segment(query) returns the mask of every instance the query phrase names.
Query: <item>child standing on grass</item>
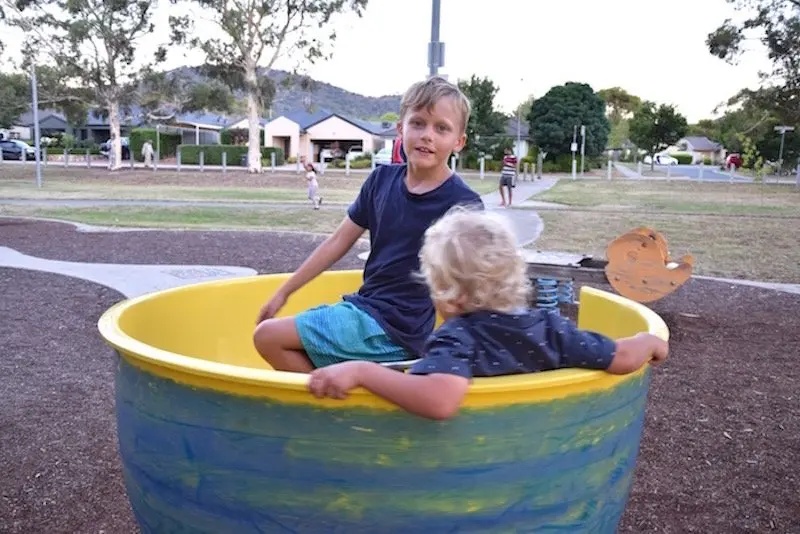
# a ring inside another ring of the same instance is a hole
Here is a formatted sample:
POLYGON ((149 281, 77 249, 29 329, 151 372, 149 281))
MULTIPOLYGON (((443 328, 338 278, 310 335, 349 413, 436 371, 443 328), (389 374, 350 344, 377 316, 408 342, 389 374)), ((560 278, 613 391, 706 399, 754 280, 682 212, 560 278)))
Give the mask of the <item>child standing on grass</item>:
POLYGON ((305 176, 308 187, 308 197, 312 202, 314 210, 318 210, 322 202, 322 198, 319 194, 319 186, 314 167, 310 162, 305 165, 306 172, 307 171, 305 176))
POLYGON ((317 397, 346 398, 350 390, 360 386, 414 414, 433 419, 445 419, 456 415, 472 378, 535 372, 568 367, 604 370, 614 374, 627 374, 635 371, 648 362, 658 364, 667 357, 668 343, 653 335, 644 333, 615 341, 603 335, 578 329, 574 323, 561 316, 527 308, 530 286, 526 265, 518 253, 514 234, 497 214, 454 210, 428 229, 421 252, 421 273, 431 293, 435 306, 445 321, 426 341, 423 359, 412 365, 408 374, 366 361, 347 362, 312 371, 308 388, 317 397))
POLYGON ((370 174, 337 230, 318 247, 261 309, 254 334, 254 345, 261 356, 276 370, 304 372, 343 361, 365 359, 380 363, 418 358, 435 322, 435 312, 428 290, 413 275, 419 270, 419 253, 425 229, 457 204, 483 205, 480 198, 462 179, 448 168, 447 159, 454 152, 459 152, 467 141, 465 132, 470 113, 470 102, 457 86, 440 77, 433 77, 412 86, 403 97, 397 127, 407 158, 406 164, 382 165, 370 174), (338 304, 320 306, 291 317, 275 317, 291 295, 342 258, 368 229, 370 238, 370 254, 364 269, 364 281, 357 293, 345 296, 338 304))

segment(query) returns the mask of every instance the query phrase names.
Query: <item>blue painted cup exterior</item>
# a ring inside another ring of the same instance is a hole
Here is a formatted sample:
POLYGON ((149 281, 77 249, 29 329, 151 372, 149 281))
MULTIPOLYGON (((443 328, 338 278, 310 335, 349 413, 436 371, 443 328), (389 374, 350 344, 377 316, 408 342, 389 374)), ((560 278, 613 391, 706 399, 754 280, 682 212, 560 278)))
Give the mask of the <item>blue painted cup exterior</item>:
POLYGON ((143 533, 313 533, 510 533, 514 532, 615 533, 628 498, 642 430, 650 370, 646 370, 616 384, 614 388, 547 401, 463 410, 456 419, 436 423, 401 412, 361 407, 334 408, 225 393, 191 386, 158 376, 135 365, 120 356, 116 376, 116 402, 120 447, 128 496, 143 533))

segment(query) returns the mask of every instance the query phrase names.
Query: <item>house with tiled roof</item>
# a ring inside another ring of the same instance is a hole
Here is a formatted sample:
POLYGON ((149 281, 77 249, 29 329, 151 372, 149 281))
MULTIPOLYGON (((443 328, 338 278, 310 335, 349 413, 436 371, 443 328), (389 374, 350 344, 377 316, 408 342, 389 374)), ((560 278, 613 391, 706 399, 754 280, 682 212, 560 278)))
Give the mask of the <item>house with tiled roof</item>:
POLYGON ((722 145, 704 136, 688 136, 681 139, 665 151, 670 154, 681 153, 691 154, 693 158, 693 163, 699 163, 709 160, 716 164, 722 162, 725 158, 725 151, 722 145))
POLYGON ((369 153, 376 152, 385 146, 386 142, 391 140, 397 135, 393 125, 388 123, 375 122, 352 118, 325 110, 308 111, 299 110, 276 117, 264 124, 264 136, 265 146, 281 147, 286 155, 319 162, 322 150, 338 150, 344 153, 353 150, 369 153))

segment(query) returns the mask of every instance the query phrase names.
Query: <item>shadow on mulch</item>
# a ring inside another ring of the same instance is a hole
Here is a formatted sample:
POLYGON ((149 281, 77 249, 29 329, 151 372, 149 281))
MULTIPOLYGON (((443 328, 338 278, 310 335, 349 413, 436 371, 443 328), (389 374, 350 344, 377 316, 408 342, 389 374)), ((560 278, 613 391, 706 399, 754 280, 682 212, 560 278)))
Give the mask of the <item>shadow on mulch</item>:
MULTIPOLYGON (((655 370, 634 486, 619 532, 708 533, 769 532, 800 533, 800 475, 800 422, 797 357, 800 353, 800 297, 766 290, 693 279, 677 292, 652 306, 671 327, 671 359, 655 370)), ((98 316, 122 297, 110 289, 58 275, 0 268, 0 345, 4 348, 0 364, 0 465, 5 466, 0 497, 0 532, 19 533, 136 532, 121 478, 113 406, 113 374, 111 353, 95 329, 98 316)), ((60 260, 144 263, 216 264, 249 266, 261 272, 282 272, 295 270, 321 240, 307 235, 236 232, 190 232, 76 233, 71 226, 51 223, 0 221, 0 244, 32 255, 60 260)), ((351 252, 335 268, 360 268, 363 264, 351 252)))

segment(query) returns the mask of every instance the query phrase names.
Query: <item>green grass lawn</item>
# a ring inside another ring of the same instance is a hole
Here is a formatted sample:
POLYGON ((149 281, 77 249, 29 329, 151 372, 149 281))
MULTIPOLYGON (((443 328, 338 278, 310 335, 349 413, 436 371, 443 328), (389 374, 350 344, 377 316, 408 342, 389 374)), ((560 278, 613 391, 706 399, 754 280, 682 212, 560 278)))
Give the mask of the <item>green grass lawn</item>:
POLYGON ((233 208, 185 207, 154 208, 146 207, 80 208, 42 208, 27 206, 0 206, 0 215, 13 216, 43 217, 103 226, 148 227, 212 229, 235 229, 301 231, 320 233, 330 233, 335 229, 345 216, 344 210, 315 210, 299 208, 255 208, 237 209, 233 208))
MULTIPOLYGON (((304 176, 289 172, 252 175, 239 171, 223 174, 219 172, 190 172, 131 170, 123 170, 111 173, 103 169, 90 169, 49 167, 43 170, 43 188, 36 187, 31 166, 5 165, 0 167, 0 199, 85 199, 100 200, 104 199, 206 201, 282 203, 287 202, 304 202, 308 199, 304 176)), ((319 176, 320 191, 326 202, 348 204, 354 200, 367 174, 346 176, 342 173, 329 173, 319 176)), ((496 189, 496 180, 470 177, 464 180, 477 192, 483 195, 496 189)))
POLYGON ((791 186, 642 181, 576 182, 564 180, 534 199, 568 205, 576 209, 544 210, 538 212, 544 221, 544 232, 530 248, 585 253, 605 259, 605 246, 616 237, 638 226, 649 226, 664 234, 669 244, 670 254, 674 259, 688 253, 695 256, 695 273, 700 274, 781 282, 800 283, 800 248, 796 232, 800 225, 800 192, 791 186))
POLYGON ((536 196, 535 200, 559 203, 575 207, 602 210, 620 210, 643 211, 652 213, 663 212, 694 214, 763 215, 800 216, 800 190, 794 186, 784 185, 705 183, 685 181, 624 181, 620 180, 606 181, 580 181, 562 180, 555 187, 536 196))

